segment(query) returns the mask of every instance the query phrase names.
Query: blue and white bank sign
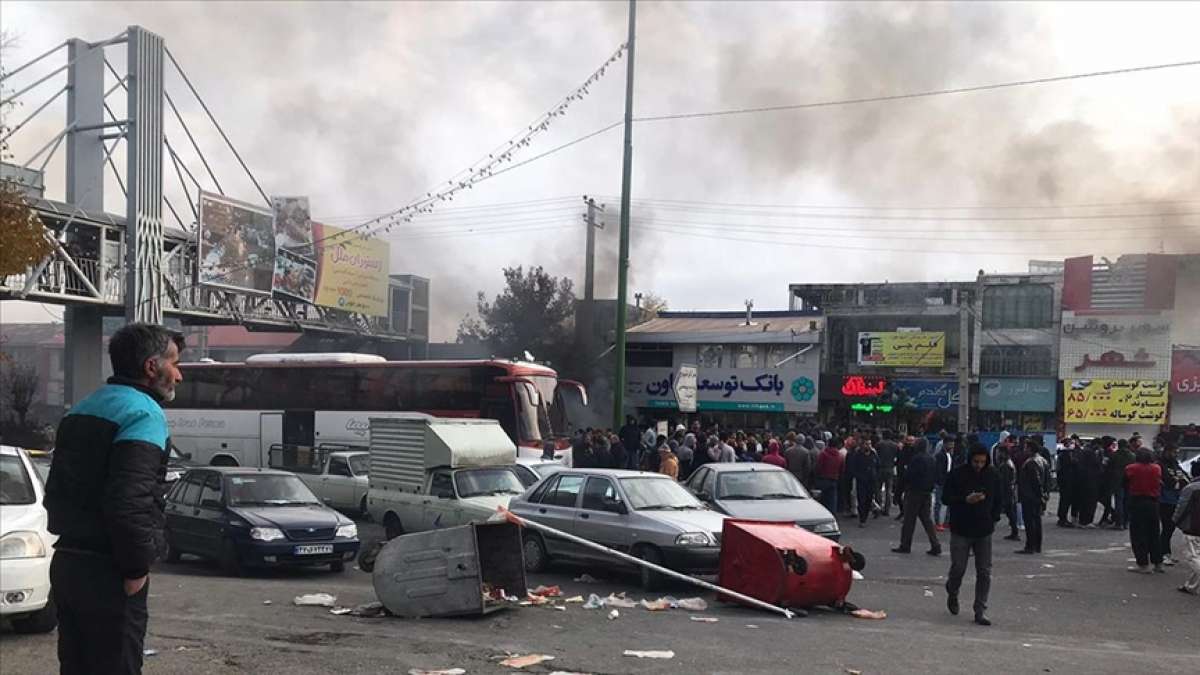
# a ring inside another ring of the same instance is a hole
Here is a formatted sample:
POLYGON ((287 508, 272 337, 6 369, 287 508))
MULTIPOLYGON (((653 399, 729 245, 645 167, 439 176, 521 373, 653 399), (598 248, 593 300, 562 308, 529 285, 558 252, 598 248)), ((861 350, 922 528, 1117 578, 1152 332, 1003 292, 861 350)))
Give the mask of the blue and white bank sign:
MULTIPOLYGON (((724 369, 700 368, 697 375, 697 407, 699 411, 725 410, 730 411, 817 412, 817 375, 804 369, 781 370, 763 369, 724 369)), ((677 409, 674 392, 674 370, 666 368, 628 368, 626 398, 635 407, 677 409)))

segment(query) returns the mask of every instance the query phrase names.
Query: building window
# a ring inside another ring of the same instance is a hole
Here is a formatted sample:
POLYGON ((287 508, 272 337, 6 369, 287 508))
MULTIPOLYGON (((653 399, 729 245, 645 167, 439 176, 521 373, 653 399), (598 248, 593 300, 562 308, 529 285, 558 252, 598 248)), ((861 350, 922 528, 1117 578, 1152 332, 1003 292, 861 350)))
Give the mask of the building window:
POLYGON ((1042 284, 1035 285, 1020 284, 1016 285, 993 286, 985 289, 983 296, 983 329, 1034 328, 1048 328, 1053 326, 1053 286, 1042 284))
POLYGON ((724 350, 724 345, 698 345, 698 366, 701 368, 718 368, 722 367, 722 358, 724 350))
POLYGON ((983 347, 981 357, 981 374, 988 376, 1052 376, 1054 372, 1051 348, 1047 346, 1009 346, 991 346, 983 347))
POLYGON ((738 345, 734 354, 732 367, 750 369, 761 367, 758 345, 738 345))
POLYGON ((410 331, 409 318, 410 294, 409 289, 392 287, 391 292, 391 319, 392 331, 400 333, 406 333, 410 331))
POLYGON ((627 345, 626 353, 627 367, 652 367, 669 368, 673 367, 673 350, 672 345, 648 343, 631 343, 627 345))

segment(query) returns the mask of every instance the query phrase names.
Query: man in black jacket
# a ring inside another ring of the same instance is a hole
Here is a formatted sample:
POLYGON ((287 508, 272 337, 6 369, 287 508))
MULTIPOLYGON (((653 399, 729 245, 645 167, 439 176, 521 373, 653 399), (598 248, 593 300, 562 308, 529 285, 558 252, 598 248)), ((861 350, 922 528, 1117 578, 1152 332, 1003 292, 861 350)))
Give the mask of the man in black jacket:
POLYGON ((1028 456, 1018 471, 1018 498, 1022 508, 1022 516, 1026 530, 1025 547, 1014 552, 1021 554, 1041 554, 1043 539, 1042 516, 1049 496, 1049 487, 1046 482, 1048 471, 1048 462, 1038 453, 1035 441, 1026 440, 1028 456))
POLYGON ((901 480, 901 491, 904 496, 903 521, 900 546, 891 550, 897 553, 910 553, 915 521, 919 518, 924 528, 930 543, 929 555, 938 556, 941 552, 940 543, 931 517, 932 495, 935 486, 936 474, 934 459, 926 451, 915 454, 908 464, 901 480))
POLYGON ((114 375, 106 385, 72 407, 60 423, 45 499, 50 531, 59 535, 50 573, 59 624, 58 654, 61 673, 140 673, 147 622, 148 571, 162 547, 164 518, 163 480, 168 459, 168 427, 160 403, 171 400, 182 375, 177 367, 184 336, 157 325, 129 324, 110 339, 109 349, 114 375))
POLYGON ((976 582, 974 606, 975 623, 988 627, 992 624, 985 614, 991 582, 992 550, 992 534, 1001 514, 1000 483, 997 473, 989 464, 988 448, 976 443, 970 449, 967 463, 952 470, 943 489, 943 501, 949 508, 949 520, 951 532, 950 554, 952 562, 946 587, 948 594, 947 607, 952 614, 957 615, 959 611, 958 594, 970 555, 975 555, 976 582))

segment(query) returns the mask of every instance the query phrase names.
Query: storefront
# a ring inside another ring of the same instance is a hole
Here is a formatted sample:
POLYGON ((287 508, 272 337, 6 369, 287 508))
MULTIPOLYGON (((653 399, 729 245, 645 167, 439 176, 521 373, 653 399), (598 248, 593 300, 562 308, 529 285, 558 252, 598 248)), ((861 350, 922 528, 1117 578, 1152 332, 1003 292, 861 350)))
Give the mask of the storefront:
POLYGON ((699 419, 706 424, 718 423, 724 426, 749 429, 775 428, 780 430, 794 427, 802 419, 812 416, 817 411, 818 367, 815 358, 809 365, 787 370, 760 368, 699 368, 697 378, 697 412, 693 415, 680 415, 674 391, 676 370, 668 368, 628 368, 627 373, 627 399, 643 418, 688 423, 693 419, 699 419))
POLYGON ((841 375, 840 380, 840 397, 829 421, 842 424, 890 427, 914 432, 922 430, 954 429, 956 425, 959 400, 958 382, 947 379, 904 377, 896 378, 880 375, 841 375))
POLYGON ((983 377, 980 382, 977 400, 979 413, 976 424, 979 429, 1030 432, 1048 431, 1056 428, 1055 413, 1058 407, 1058 381, 1053 378, 983 377))

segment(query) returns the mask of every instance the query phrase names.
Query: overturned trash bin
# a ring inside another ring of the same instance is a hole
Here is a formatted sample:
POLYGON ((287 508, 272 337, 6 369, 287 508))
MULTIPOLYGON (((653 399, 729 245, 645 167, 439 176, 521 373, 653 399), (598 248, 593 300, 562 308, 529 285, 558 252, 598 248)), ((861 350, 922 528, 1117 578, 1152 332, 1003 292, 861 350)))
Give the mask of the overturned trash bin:
POLYGON ((374 562, 373 581, 376 595, 385 608, 394 615, 409 618, 487 614, 510 605, 506 597, 524 598, 527 591, 520 528, 507 522, 473 524, 401 536, 385 544, 374 562))
MULTIPOLYGON (((727 519, 723 526, 719 579, 719 585, 759 600, 783 607, 802 608, 824 605, 839 607, 844 604, 852 583, 852 570, 860 570, 866 565, 863 556, 822 536, 816 535, 790 522, 773 522, 727 519)), ((725 596, 719 596, 722 601, 735 601, 725 596)))

